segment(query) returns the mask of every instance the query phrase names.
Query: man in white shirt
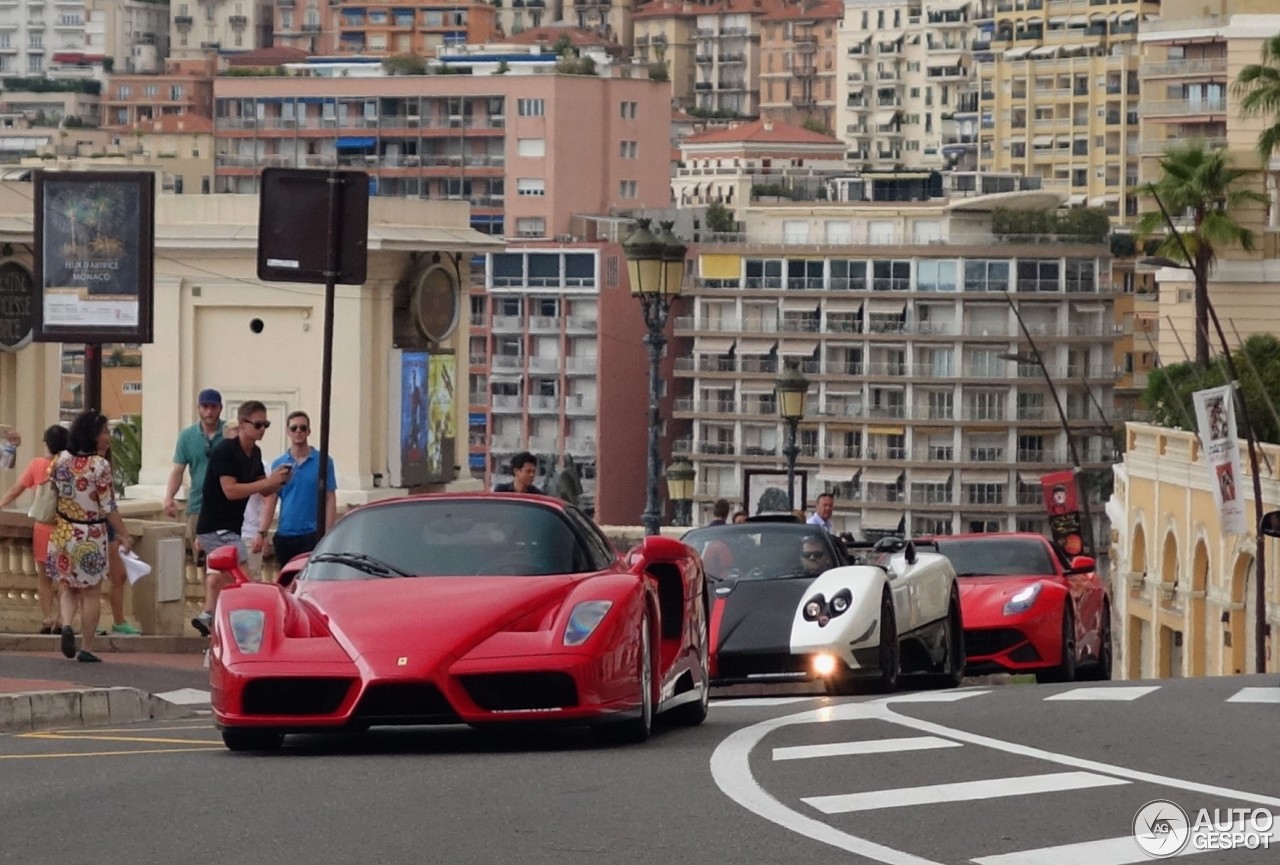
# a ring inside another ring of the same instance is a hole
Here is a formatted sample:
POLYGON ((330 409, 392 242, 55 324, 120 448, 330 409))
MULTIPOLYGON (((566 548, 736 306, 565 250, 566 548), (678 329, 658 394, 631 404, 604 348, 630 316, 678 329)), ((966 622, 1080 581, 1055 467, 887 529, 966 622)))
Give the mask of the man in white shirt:
POLYGON ((816 500, 814 513, 809 516, 806 522, 810 525, 820 526, 830 533, 834 531, 831 519, 834 506, 834 496, 827 491, 818 495, 816 500))

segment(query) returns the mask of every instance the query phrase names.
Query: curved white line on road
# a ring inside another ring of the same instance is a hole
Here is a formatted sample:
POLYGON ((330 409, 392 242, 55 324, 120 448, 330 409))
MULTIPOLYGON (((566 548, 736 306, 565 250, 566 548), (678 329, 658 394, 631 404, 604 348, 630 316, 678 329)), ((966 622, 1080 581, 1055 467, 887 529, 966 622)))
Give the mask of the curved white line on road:
POLYGON ((1149 773, 1061 754, 975 734, 898 714, 888 706, 896 698, 890 697, 867 703, 843 703, 766 720, 736 731, 721 742, 711 756, 710 767, 715 783, 727 797, 758 816, 805 837, 886 865, 944 865, 843 832, 823 822, 793 810, 769 794, 753 777, 749 761, 751 752, 769 734, 785 727, 798 724, 856 720, 878 720, 911 728, 981 747, 1111 775, 1115 777, 1276 807, 1280 807, 1280 798, 1266 796, 1149 773))

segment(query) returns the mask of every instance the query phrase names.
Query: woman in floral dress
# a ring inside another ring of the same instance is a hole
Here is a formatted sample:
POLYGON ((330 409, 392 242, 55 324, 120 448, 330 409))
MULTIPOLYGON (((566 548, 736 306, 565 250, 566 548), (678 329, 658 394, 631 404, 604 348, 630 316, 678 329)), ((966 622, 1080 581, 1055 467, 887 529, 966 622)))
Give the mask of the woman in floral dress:
POLYGON ((100 660, 91 650, 101 611, 101 584, 109 574, 107 524, 114 528, 123 552, 129 549, 129 537, 116 506, 111 466, 99 453, 109 443, 110 435, 106 418, 93 409, 80 414, 71 425, 68 448, 54 459, 51 470, 57 497, 57 517, 49 542, 48 555, 51 572, 61 585, 59 598, 63 624, 61 631, 61 650, 65 656, 83 662, 96 662, 100 660), (83 641, 78 652, 72 624, 78 608, 81 614, 83 641))

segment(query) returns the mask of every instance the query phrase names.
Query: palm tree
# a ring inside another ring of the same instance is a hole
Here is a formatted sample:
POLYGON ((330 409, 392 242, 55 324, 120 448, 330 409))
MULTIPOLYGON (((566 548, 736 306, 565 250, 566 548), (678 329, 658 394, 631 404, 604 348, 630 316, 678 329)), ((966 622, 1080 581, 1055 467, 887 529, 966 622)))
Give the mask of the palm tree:
POLYGON ((1208 334, 1209 316, 1208 277, 1220 247, 1236 243, 1245 251, 1253 251, 1255 244, 1254 233, 1234 220, 1233 213, 1248 203, 1267 204, 1267 198, 1255 190, 1240 188, 1240 182, 1256 172, 1250 170, 1231 168, 1228 155, 1220 149, 1207 150, 1201 142, 1171 146, 1160 160, 1163 175, 1158 181, 1144 185, 1140 193, 1156 198, 1161 210, 1143 213, 1136 229, 1140 236, 1163 236, 1155 255, 1183 263, 1195 276, 1195 347, 1197 364, 1207 369, 1210 358, 1208 334), (1191 227, 1182 231, 1172 222, 1172 215, 1185 215, 1191 219, 1191 227))
POLYGON ((1264 115, 1273 122, 1260 133, 1257 142, 1257 149, 1265 169, 1273 154, 1280 146, 1280 33, 1264 41, 1262 49, 1262 63, 1246 65, 1238 75, 1233 85, 1233 92, 1241 98, 1240 111, 1244 117, 1264 115))

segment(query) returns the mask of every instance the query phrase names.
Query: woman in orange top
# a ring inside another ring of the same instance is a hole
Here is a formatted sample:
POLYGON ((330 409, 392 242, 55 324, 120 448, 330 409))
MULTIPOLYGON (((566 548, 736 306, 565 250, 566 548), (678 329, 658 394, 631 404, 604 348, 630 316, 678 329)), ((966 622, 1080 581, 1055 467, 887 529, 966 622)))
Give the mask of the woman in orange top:
MULTIPOLYGON (((48 541, 52 530, 52 525, 35 523, 33 530, 33 553, 38 569, 37 593, 42 615, 42 623, 39 634, 58 634, 58 623, 54 608, 55 589, 52 577, 47 568, 48 541)), ((67 448, 68 431, 60 425, 54 425, 45 430, 42 438, 50 456, 32 458, 16 483, 0 498, 0 509, 9 506, 27 489, 35 489, 46 480, 52 458, 67 448)))

